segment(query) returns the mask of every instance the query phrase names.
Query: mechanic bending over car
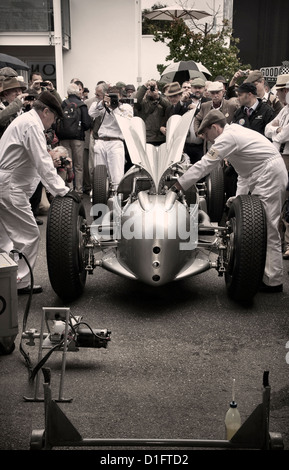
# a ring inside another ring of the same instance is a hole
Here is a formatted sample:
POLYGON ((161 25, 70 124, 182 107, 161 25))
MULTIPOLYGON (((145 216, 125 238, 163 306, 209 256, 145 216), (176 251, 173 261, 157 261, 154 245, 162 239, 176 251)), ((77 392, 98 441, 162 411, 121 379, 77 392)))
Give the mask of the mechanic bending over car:
MULTIPOLYGON (((75 194, 66 186, 64 181, 57 173, 50 155, 47 150, 47 146, 44 131, 50 128, 55 120, 63 116, 60 104, 56 98, 48 91, 44 91, 35 102, 31 110, 15 118, 5 131, 0 141, 0 251, 9 253, 13 248, 24 254, 25 258, 19 259, 17 278, 17 286, 18 294, 30 294, 30 272, 25 257, 33 270, 37 257, 40 235, 39 230, 31 209, 29 199, 34 192, 41 178, 44 185, 53 196, 69 196, 76 198, 75 194)), ((33 293, 43 292, 41 286, 34 285, 33 293)))
MULTIPOLYGON (((249 193, 258 195, 264 206, 267 222, 267 245, 266 260, 262 286, 259 288, 264 292, 283 292, 283 265, 280 234, 278 228, 282 208, 285 198, 285 192, 288 181, 288 174, 282 156, 270 141, 260 133, 236 124, 227 124, 223 114, 218 110, 212 110, 207 114, 198 130, 198 134, 203 136, 213 144, 208 152, 196 163, 189 168, 177 181, 171 189, 176 192, 180 190, 186 190, 209 173, 226 158, 232 165, 238 174, 238 180, 236 196, 249 193)), ((234 197, 228 199, 227 204, 231 204, 234 197)))

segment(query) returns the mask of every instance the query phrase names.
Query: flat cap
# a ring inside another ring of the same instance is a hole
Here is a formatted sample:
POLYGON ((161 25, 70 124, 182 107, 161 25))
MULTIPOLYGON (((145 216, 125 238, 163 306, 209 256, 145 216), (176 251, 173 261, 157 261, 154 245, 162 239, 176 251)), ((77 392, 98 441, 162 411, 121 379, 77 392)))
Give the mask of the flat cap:
POLYGON ((252 93, 253 95, 257 95, 257 90, 256 86, 252 83, 243 83, 241 84, 240 84, 237 90, 238 94, 245 93, 252 93))
POLYGON ((215 77, 214 81, 218 81, 224 83, 222 84, 227 84, 228 82, 229 81, 225 79, 222 75, 219 75, 215 77))
POLYGON ((51 111, 57 114, 59 118, 63 118, 63 111, 61 106, 58 100, 48 91, 44 91, 39 95, 38 99, 41 103, 45 104, 51 111))
POLYGON ((248 76, 244 81, 243 83, 252 83, 261 79, 264 78, 262 72, 259 70, 253 70, 255 71, 251 71, 248 76))
POLYGON ((207 87, 207 92, 218 92, 224 90, 224 86, 222 82, 216 81, 212 82, 210 82, 207 87))
POLYGON ((205 87, 205 81, 201 78, 196 78, 190 81, 192 87, 193 86, 205 87))
POLYGON ((128 84, 125 86, 125 90, 128 91, 132 90, 130 91, 136 91, 135 88, 136 87, 132 84, 128 84))
POLYGON ((208 113, 202 121, 200 126, 198 130, 198 134, 202 134, 205 129, 213 124, 221 124, 225 125, 226 123, 226 119, 224 115, 221 111, 213 109, 214 110, 209 111, 208 113))

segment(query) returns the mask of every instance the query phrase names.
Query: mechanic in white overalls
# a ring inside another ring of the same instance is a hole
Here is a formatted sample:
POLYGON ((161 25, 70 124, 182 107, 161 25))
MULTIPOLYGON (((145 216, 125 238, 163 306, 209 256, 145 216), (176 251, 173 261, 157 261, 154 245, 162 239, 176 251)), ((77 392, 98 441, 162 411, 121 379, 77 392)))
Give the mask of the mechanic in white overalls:
POLYGON ((267 292, 281 292, 283 288, 283 265, 280 234, 278 228, 282 206, 285 196, 285 192, 288 181, 288 175, 284 162, 280 153, 268 139, 259 133, 236 124, 227 125, 222 113, 217 110, 211 110, 202 122, 198 132, 213 144, 208 152, 203 156, 201 160, 190 167, 183 176, 179 177, 172 190, 186 190, 213 170, 213 168, 226 158, 232 165, 238 174, 238 183, 236 195, 252 193, 258 195, 264 206, 267 220, 267 245, 266 262, 261 290, 267 292))
MULTIPOLYGON (((15 118, 4 133, 0 141, 0 251, 9 253, 13 249, 17 250, 24 254, 33 270, 36 261, 40 236, 39 230, 31 209, 29 199, 34 192, 40 180, 53 196, 57 195, 64 196, 69 190, 62 178, 58 175, 48 152, 44 130, 49 129, 55 120, 63 115, 61 107, 56 98, 49 92, 45 91, 40 96, 31 110, 15 118)), ((19 260, 17 283, 18 294, 29 294, 30 272, 27 264, 23 258, 19 260)), ((34 286, 34 293, 42 292, 41 286, 34 286)))

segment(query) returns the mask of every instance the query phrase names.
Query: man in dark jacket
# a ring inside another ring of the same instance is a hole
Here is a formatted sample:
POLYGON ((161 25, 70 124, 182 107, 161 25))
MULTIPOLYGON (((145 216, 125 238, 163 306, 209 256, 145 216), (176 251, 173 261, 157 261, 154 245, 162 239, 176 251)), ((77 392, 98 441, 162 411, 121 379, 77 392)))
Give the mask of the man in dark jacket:
POLYGON ((159 92, 156 81, 150 80, 138 89, 136 96, 137 101, 134 106, 134 114, 142 118, 146 126, 146 142, 157 146, 166 141, 165 140, 165 136, 160 129, 164 121, 165 111, 170 105, 170 103, 165 96, 159 92))
POLYGON ((188 104, 190 96, 190 92, 183 92, 182 88, 178 82, 174 82, 168 85, 165 95, 170 103, 170 105, 165 109, 165 113, 162 125, 160 129, 163 134, 166 135, 166 128, 167 122, 171 116, 176 114, 181 115, 188 111, 188 104), (183 102, 183 96, 186 96, 187 100, 183 102))
MULTIPOLYGON (((194 116, 193 123, 197 115, 200 111, 202 104, 208 102, 212 102, 212 99, 204 96, 206 82, 201 78, 198 77, 193 79, 189 82, 191 86, 190 90, 191 94, 191 102, 190 109, 194 109, 195 106, 195 112, 194 116)), ((204 153, 203 139, 196 135, 192 128, 187 137, 184 148, 184 152, 188 155, 192 164, 201 159, 204 153)), ((184 87, 185 84, 181 85, 184 87)))
POLYGON ((64 110, 67 100, 79 109, 79 128, 76 133, 74 130, 69 136, 66 129, 66 134, 60 133, 64 131, 56 131, 56 134, 60 141, 60 144, 67 148, 69 155, 72 160, 74 169, 74 182, 75 190, 82 198, 83 190, 83 159, 85 140, 85 131, 89 129, 92 124, 92 120, 88 113, 87 105, 80 99, 81 93, 78 85, 74 83, 70 83, 67 90, 68 99, 63 101, 62 106, 64 110))
POLYGON ((272 108, 274 113, 274 117, 276 117, 283 107, 283 105, 277 96, 276 96, 270 91, 266 91, 265 86, 265 78, 260 70, 254 70, 249 73, 247 77, 244 81, 244 83, 253 83, 256 87, 257 92, 257 96, 264 102, 268 104, 272 108))
MULTIPOLYGON (((274 109, 260 98, 257 95, 257 88, 253 83, 245 82, 238 87, 238 98, 241 106, 235 112, 231 122, 256 131, 264 135, 266 125, 274 119, 274 109)), ((227 196, 228 198, 235 195, 237 184, 237 174, 232 166, 227 166, 225 173, 225 184, 227 196)))
POLYGON ((274 116, 274 112, 273 108, 259 98, 257 96, 257 91, 256 86, 252 83, 244 83, 239 86, 238 91, 238 98, 241 106, 235 112, 233 118, 232 123, 236 123, 256 131, 264 135, 265 128, 268 123, 272 120, 274 116))

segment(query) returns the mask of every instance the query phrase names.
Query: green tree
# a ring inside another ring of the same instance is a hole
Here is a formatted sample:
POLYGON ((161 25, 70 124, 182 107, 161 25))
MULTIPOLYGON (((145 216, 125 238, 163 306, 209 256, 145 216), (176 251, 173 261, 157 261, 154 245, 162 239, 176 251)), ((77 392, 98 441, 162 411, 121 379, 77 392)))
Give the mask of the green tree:
MULTIPOLYGON (((228 21, 224 19, 222 28, 216 33, 211 32, 212 28, 205 27, 204 31, 199 30, 196 32, 190 29, 185 22, 179 19, 174 19, 166 29, 161 31, 154 27, 154 42, 160 41, 167 44, 170 52, 165 58, 166 61, 170 61, 193 60, 196 62, 201 62, 211 72, 213 80, 217 75, 221 75, 230 80, 236 71, 243 68, 250 68, 250 65, 243 65, 238 57, 239 51, 238 47, 239 39, 232 36, 232 29, 229 25, 228 21)), ((161 75, 166 65, 158 63, 157 68, 161 75)))

